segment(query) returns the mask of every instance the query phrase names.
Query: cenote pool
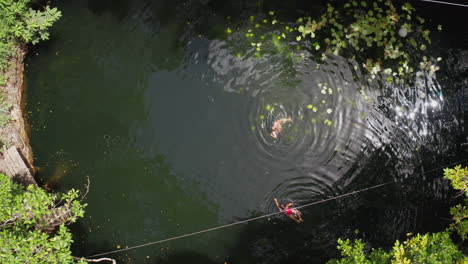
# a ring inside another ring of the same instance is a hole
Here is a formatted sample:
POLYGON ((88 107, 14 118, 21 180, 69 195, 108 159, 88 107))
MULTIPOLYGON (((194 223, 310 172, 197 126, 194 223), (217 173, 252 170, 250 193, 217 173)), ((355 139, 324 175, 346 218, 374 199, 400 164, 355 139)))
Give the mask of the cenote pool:
POLYGON ((64 15, 51 34, 51 40, 32 49, 27 62, 27 115, 31 128, 31 138, 39 180, 56 191, 83 187, 89 177, 91 183, 87 201, 86 216, 72 227, 75 238, 74 256, 86 256, 176 236, 276 211, 273 198, 305 204, 393 180, 398 183, 353 196, 309 207, 303 210, 305 222, 298 225, 282 215, 191 237, 111 255, 121 263, 322 263, 338 254, 335 241, 341 237, 362 238, 374 247, 390 247, 395 239, 404 239, 407 233, 439 231, 448 226, 449 208, 456 201, 447 181, 441 179, 443 166, 468 159, 467 146, 468 31, 463 21, 466 9, 415 2, 417 11, 432 23, 443 25, 443 32, 434 32, 430 55, 443 58, 441 69, 434 78, 427 76, 410 87, 370 83, 343 58, 335 57, 317 69, 317 61, 307 56, 301 61, 289 60, 280 52, 257 57, 247 51, 239 55, 234 48, 247 41, 244 36, 226 34, 226 27, 246 29, 250 16, 260 16, 273 9, 284 22, 309 13, 317 13, 324 8, 324 2, 312 4, 307 1, 170 1, 166 0, 94 1, 65 0, 56 3, 64 15), (274 119, 290 116, 294 121, 285 126, 280 138, 274 139, 269 135, 274 119))

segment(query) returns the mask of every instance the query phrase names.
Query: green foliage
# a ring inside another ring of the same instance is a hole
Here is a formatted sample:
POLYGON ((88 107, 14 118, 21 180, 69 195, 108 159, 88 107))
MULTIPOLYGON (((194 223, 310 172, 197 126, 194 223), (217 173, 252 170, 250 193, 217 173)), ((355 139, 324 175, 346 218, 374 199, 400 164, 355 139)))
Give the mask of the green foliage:
POLYGON ((448 168, 444 169, 444 178, 449 179, 451 182, 452 187, 457 190, 459 190, 465 193, 465 196, 468 196, 467 192, 468 188, 468 167, 463 168, 459 165, 452 169, 448 168))
POLYGON ((338 248, 341 252, 342 257, 339 259, 332 259, 327 264, 418 264, 436 264, 463 263, 468 260, 451 240, 449 232, 440 232, 440 233, 417 235, 409 238, 403 243, 396 241, 393 248, 387 252, 381 249, 372 249, 370 253, 366 253, 365 249, 365 244, 359 239, 352 242, 349 239, 345 240, 338 239, 338 248))
MULTIPOLYGON (((431 43, 430 32, 425 26, 425 19, 415 15, 415 9, 408 3, 403 3, 398 9, 392 0, 361 1, 351 0, 340 6, 334 6, 328 4, 322 15, 317 18, 307 17, 301 17, 294 23, 283 23, 278 21, 273 12, 268 13, 272 16, 271 25, 265 24, 270 33, 266 33, 257 27, 249 28, 245 36, 256 48, 256 56, 262 50, 268 52, 275 52, 272 47, 277 47, 276 52, 282 52, 288 56, 292 56, 295 47, 307 46, 311 53, 318 53, 319 60, 326 61, 331 54, 346 56, 357 62, 370 74, 371 80, 380 75, 387 83, 402 82, 414 75, 415 67, 432 75, 439 69, 436 62, 441 59, 432 59, 424 56, 424 52, 431 43), (417 62, 410 54, 418 53, 417 62), (271 41, 273 45, 264 45, 271 41)), ((263 25, 252 17, 249 22, 253 25, 263 25)), ((305 57, 302 52, 297 58, 305 57)), ((232 33, 230 27, 228 32, 232 33)))
POLYGON ((454 221, 450 226, 450 230, 455 230, 460 236, 464 241, 468 236, 468 209, 466 205, 468 200, 465 197, 465 205, 460 205, 460 204, 450 209, 450 212, 454 221))
POLYGON ((466 192, 468 189, 468 167, 463 168, 459 165, 452 169, 448 168, 444 169, 444 178, 449 179, 453 188, 462 192, 465 196, 464 205, 460 204, 450 209, 450 212, 455 222, 451 224, 450 229, 455 231, 459 234, 462 239, 466 239, 468 236, 468 205, 467 207, 468 199, 468 193, 466 192))
POLYGON ((7 61, 8 57, 12 54, 15 45, 20 41, 27 43, 37 44, 40 40, 47 40, 49 37, 48 29, 61 17, 61 12, 54 8, 47 6, 41 11, 30 8, 31 0, 0 0, 0 70, 1 74, 0 79, 0 85, 4 84, 4 71, 8 68, 7 61))
POLYGON ((4 101, 4 94, 3 96, 0 92, 0 127, 2 127, 6 125, 10 120, 10 116, 9 113, 11 106, 12 105, 4 101))
POLYGON ((348 239, 344 240, 338 238, 338 249, 341 251, 342 257, 341 259, 333 259, 328 262, 328 264, 365 264, 390 263, 389 261, 391 254, 379 249, 377 250, 372 249, 371 253, 368 255, 364 251, 365 245, 362 240, 358 239, 352 242, 348 239))
POLYGON ((86 262, 74 260, 71 255, 70 246, 73 241, 70 233, 65 224, 75 222, 77 218, 83 216, 85 205, 80 203, 77 199, 79 195, 78 191, 72 190, 62 195, 46 193, 43 189, 31 185, 26 188, 11 181, 7 176, 0 174, 0 243, 2 246, 0 249, 0 263, 10 264, 23 263, 55 263, 59 264, 70 263, 84 263, 86 262), (49 228, 58 226, 58 229, 52 236, 49 228))

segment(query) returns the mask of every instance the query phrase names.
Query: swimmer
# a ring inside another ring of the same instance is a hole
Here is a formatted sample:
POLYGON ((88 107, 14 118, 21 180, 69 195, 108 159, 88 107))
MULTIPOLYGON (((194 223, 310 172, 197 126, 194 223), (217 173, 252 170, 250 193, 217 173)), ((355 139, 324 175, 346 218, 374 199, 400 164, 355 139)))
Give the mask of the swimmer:
POLYGON ((292 119, 290 118, 283 118, 276 120, 273 124, 272 129, 271 127, 272 131, 270 135, 274 138, 277 138, 282 129, 282 125, 288 122, 292 122, 292 119))
POLYGON ((275 197, 274 199, 276 205, 281 212, 283 212, 292 219, 298 223, 299 223, 303 222, 302 215, 302 213, 298 210, 294 208, 290 208, 295 204, 291 203, 287 203, 286 205, 281 204, 281 205, 279 204, 277 199, 275 197))

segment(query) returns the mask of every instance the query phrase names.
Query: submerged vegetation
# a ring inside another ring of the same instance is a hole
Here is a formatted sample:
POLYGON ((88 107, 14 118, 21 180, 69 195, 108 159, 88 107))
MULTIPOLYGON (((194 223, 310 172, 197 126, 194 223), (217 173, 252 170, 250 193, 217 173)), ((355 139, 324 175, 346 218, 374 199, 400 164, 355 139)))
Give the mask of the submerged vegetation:
POLYGON ((83 217, 85 205, 79 199, 79 192, 75 190, 71 190, 64 194, 52 194, 32 185, 25 187, 15 183, 5 175, 0 174, 0 243, 2 246, 0 250, 0 262, 5 264, 28 263, 86 263, 83 261, 74 259, 71 254, 70 246, 73 241, 71 233, 66 225, 75 222, 79 217, 83 217))
POLYGON ((444 170, 444 177, 450 180, 453 188, 461 191, 465 198, 464 205, 458 205, 450 209, 454 221, 447 230, 437 233, 419 234, 413 235, 408 233, 408 238, 405 242, 396 241, 392 249, 385 251, 381 249, 371 249, 370 251, 365 249, 366 245, 363 241, 359 239, 352 241, 348 239, 344 240, 338 239, 338 248, 341 252, 342 258, 330 260, 327 264, 370 264, 377 263, 400 264, 423 263, 444 264, 451 263, 456 264, 468 263, 468 257, 461 252, 451 238, 454 231, 458 234, 463 241, 467 238, 468 214, 467 207, 468 187, 468 167, 462 168, 458 166, 453 169, 448 168, 444 170))
MULTIPOLYGON (((237 34, 244 35, 253 48, 250 52, 254 51, 257 58, 268 52, 281 52, 292 58, 305 58, 307 52, 318 61, 324 62, 331 56, 341 55, 349 59, 351 63, 357 62, 355 70, 359 67, 369 74, 372 80, 380 75, 389 83, 397 82, 401 83, 413 77, 417 68, 430 74, 434 74, 439 68, 436 64, 442 58, 431 58, 424 55, 427 48, 432 42, 429 35, 431 31, 427 29, 425 19, 416 15, 415 10, 410 3, 405 3, 398 7, 391 0, 363 1, 351 0, 340 6, 335 6, 328 4, 322 15, 316 18, 310 16, 298 18, 295 22, 281 22, 276 16, 274 11, 270 11, 263 17, 257 18, 250 16, 249 25, 245 33, 241 31, 237 34)), ((236 33, 230 26, 225 32, 232 34, 236 33)), ((238 57, 242 57, 242 51, 236 51, 238 57)), ((249 45, 240 45, 242 49, 249 45)), ((440 24, 437 29, 442 30, 440 24)))
MULTIPOLYGON (((299 17, 294 22, 282 21, 275 11, 270 11, 257 17, 251 15, 246 23, 240 25, 232 24, 225 30, 228 36, 227 40, 236 55, 240 59, 251 56, 260 58, 265 55, 279 54, 287 60, 287 65, 299 65, 306 59, 311 59, 319 70, 325 64, 333 65, 338 57, 349 65, 353 78, 364 85, 374 83, 379 87, 394 87, 399 89, 406 90, 419 80, 433 76, 439 69, 438 63, 443 59, 439 57, 435 58, 431 56, 428 49, 432 42, 430 36, 431 30, 442 30, 442 26, 430 26, 425 19, 417 15, 414 7, 408 2, 399 3, 391 0, 361 1, 350 0, 341 2, 332 2, 326 5, 320 15, 299 17)), ((340 91, 341 87, 332 87, 325 83, 319 83, 318 87, 321 91, 322 102, 307 103, 301 107, 305 111, 313 111, 315 116, 310 122, 319 121, 328 126, 334 126, 334 121, 330 115, 335 107, 327 103, 327 95, 332 94, 334 90, 340 91)), ((278 102, 270 102, 264 107, 270 115, 274 110, 273 106, 282 104, 278 102)), ((364 101, 369 102, 369 97, 361 90, 364 101)))
POLYGON ((30 7, 34 1, 30 0, 0 0, 0 85, 3 85, 6 79, 5 76, 5 72, 8 67, 8 60, 10 56, 12 56, 16 48, 21 42, 35 44, 42 40, 47 40, 49 37, 48 29, 61 17, 61 12, 56 8, 52 8, 47 5, 41 10, 36 10, 30 7))

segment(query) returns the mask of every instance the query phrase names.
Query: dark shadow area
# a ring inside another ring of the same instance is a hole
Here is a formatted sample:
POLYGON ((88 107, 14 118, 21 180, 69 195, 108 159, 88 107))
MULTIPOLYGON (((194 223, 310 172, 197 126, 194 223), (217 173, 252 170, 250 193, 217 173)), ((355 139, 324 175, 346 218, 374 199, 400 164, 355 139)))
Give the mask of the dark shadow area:
POLYGON ((232 248, 228 263, 322 263, 332 257, 334 245, 323 241, 329 241, 329 236, 331 235, 323 225, 325 220, 323 215, 316 215, 322 208, 317 208, 313 215, 303 210, 305 223, 297 224, 285 216, 281 215, 268 220, 263 220, 251 222, 244 226, 240 236, 236 247, 232 248))
POLYGON ((133 1, 121 0, 97 0, 99 1, 92 0, 88 0, 87 3, 88 7, 93 13, 97 15, 101 15, 106 12, 108 12, 115 16, 118 20, 121 20, 125 18, 128 14, 128 13, 131 9, 133 1))
MULTIPOLYGON (((71 247, 72 255, 78 257, 84 257, 86 258, 91 255, 110 251, 111 247, 110 243, 106 241, 101 241, 103 242, 98 244, 89 239, 88 235, 91 230, 87 230, 79 221, 70 226, 70 229, 73 235, 74 242, 71 247)), ((114 258, 118 255, 113 255, 105 256, 107 257, 114 258)))
POLYGON ((150 263, 161 264, 183 263, 200 264, 216 264, 220 262, 215 261, 209 257, 196 252, 188 251, 177 251, 172 253, 171 253, 162 257, 157 257, 156 260, 155 260, 150 263))

